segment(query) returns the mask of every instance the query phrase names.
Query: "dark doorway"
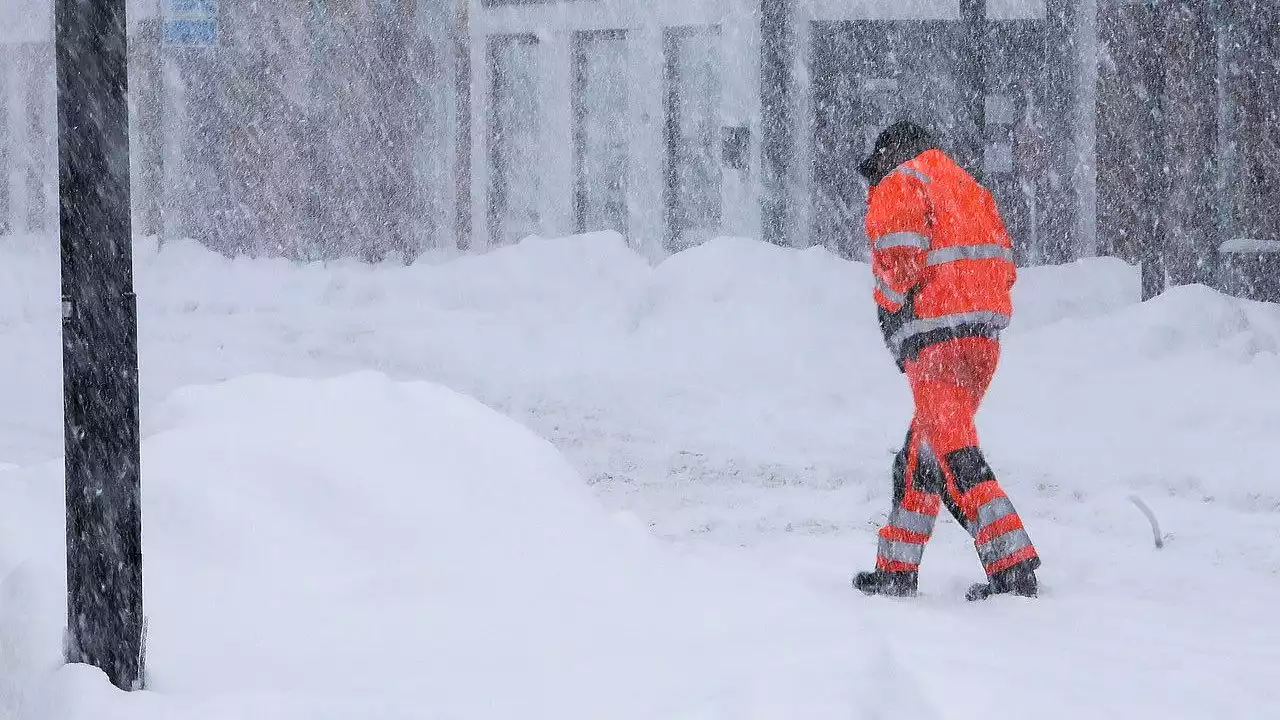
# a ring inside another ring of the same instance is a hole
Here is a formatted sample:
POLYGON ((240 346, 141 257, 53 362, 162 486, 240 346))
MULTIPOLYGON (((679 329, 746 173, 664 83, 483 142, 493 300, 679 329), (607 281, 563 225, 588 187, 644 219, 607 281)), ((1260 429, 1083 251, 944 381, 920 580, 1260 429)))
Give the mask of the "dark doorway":
POLYGON ((1061 81, 1067 70, 1054 60, 1047 23, 1027 20, 990 23, 986 31, 986 95, 984 101, 984 184, 992 192, 1014 244, 1016 259, 1021 266, 1063 261, 1069 253, 1074 230, 1070 173, 1064 169, 1063 157, 1070 146, 1069 102, 1055 93, 1066 92, 1061 81))
POLYGON ((990 188, 1011 232, 1020 265, 1057 260, 1058 253, 1048 251, 1066 246, 1060 235, 1073 236, 1070 177, 1062 171, 1062 161, 1070 147, 1069 99, 1054 96, 1063 92, 1061 79, 1070 74, 1053 52, 1049 22, 1032 20, 987 22, 982 29, 986 51, 978 57, 969 25, 955 21, 870 21, 818 24, 813 35, 814 153, 811 233, 814 241, 848 258, 866 259, 864 219, 866 184, 856 170, 878 132, 896 119, 910 118, 934 129, 944 149, 990 188))
POLYGON ((817 25, 813 38, 814 145, 813 240, 847 258, 866 258, 863 222, 866 184, 857 172, 858 164, 866 157, 878 132, 897 119, 909 118, 934 129, 944 138, 944 149, 970 168, 976 163, 981 134, 970 98, 974 96, 971 58, 967 56, 965 25, 948 21, 861 21, 817 25))

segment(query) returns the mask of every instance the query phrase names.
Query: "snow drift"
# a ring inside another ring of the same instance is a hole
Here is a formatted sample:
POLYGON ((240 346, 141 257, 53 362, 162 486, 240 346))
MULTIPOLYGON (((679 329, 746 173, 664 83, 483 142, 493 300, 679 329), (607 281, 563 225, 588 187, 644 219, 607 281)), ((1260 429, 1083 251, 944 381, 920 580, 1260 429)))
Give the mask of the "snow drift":
POLYGON ((25 562, 0 593, 0 640, 9 700, 23 698, 22 718, 183 717, 735 718, 754 717, 855 717, 856 698, 868 691, 874 636, 841 615, 796 613, 798 592, 767 593, 745 573, 673 553, 634 522, 608 517, 572 468, 551 445, 478 403, 432 383, 396 383, 369 372, 322 382, 254 375, 216 386, 185 388, 150 413, 143 458, 150 693, 128 696, 111 690, 100 673, 68 667, 43 680, 42 672, 56 668, 62 604, 59 476, 57 467, 0 475, 0 503, 9 522, 0 527, 0 577, 13 570, 12 552, 25 562), (847 633, 848 648, 793 654, 832 631, 847 633))

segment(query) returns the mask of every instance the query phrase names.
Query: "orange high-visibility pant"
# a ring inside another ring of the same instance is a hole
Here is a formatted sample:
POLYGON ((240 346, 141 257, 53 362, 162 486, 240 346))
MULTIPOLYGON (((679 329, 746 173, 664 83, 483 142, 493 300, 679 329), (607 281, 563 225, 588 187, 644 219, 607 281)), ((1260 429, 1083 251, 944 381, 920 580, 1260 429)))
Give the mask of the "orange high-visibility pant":
POLYGON ((887 525, 880 530, 876 567, 888 571, 917 571, 943 502, 970 534, 988 576, 1024 561, 1038 561, 1037 553, 1016 510, 991 471, 978 446, 975 415, 995 373, 1000 351, 998 340, 967 336, 924 347, 916 358, 906 360, 905 369, 914 399, 915 412, 896 474, 894 506, 887 525))

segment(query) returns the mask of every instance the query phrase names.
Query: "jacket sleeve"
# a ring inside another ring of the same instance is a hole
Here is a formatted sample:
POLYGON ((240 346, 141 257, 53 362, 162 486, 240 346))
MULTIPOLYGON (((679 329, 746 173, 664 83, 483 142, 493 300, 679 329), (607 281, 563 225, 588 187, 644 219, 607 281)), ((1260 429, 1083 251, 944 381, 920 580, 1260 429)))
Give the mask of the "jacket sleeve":
POLYGON ((916 288, 921 278, 931 240, 931 229, 929 201, 921 181, 904 173, 893 173, 872 190, 866 217, 866 233, 871 245, 872 269, 876 284, 875 299, 880 308, 890 313, 895 313, 902 309, 909 293, 916 288))

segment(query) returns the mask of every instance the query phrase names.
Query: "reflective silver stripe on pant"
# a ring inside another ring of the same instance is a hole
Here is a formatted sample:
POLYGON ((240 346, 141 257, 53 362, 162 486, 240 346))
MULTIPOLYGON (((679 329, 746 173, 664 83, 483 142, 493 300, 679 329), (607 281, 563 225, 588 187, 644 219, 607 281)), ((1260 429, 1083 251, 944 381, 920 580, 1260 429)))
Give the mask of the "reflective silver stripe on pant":
POLYGON ((980 530, 1000 519, 1007 516, 1015 514, 1015 509, 1011 501, 1006 496, 989 501, 981 506, 978 511, 978 526, 980 530))
POLYGON ((982 563, 986 566, 1005 558, 1022 549, 1033 546, 1029 536, 1023 528, 1004 534, 978 546, 977 550, 982 563))
POLYGON ((961 260, 977 260, 1002 259, 1011 262, 1015 261, 1013 250, 997 244, 984 244, 982 245, 956 246, 938 249, 928 253, 926 265, 933 266, 961 260))
POLYGON ((878 545, 878 554, 880 558, 889 561, 900 562, 919 566, 923 556, 924 544, 888 540, 881 538, 878 545))
POLYGON ((900 351, 902 344, 910 337, 932 331, 963 326, 969 324, 981 324, 990 326, 994 329, 1002 329, 1008 326, 1010 321, 1009 316, 991 311, 975 311, 944 316, 937 318, 917 319, 907 322, 889 339, 889 343, 896 351, 900 351))
POLYGON ((891 526, 911 532, 927 536, 932 534, 936 521, 936 517, 898 507, 891 512, 888 522, 891 526))
POLYGON ((889 173, 891 174, 902 173, 918 179, 927 184, 933 182, 929 176, 922 172, 913 168, 905 167, 899 167, 889 173))
POLYGON ((906 300, 906 296, 895 291, 886 284, 881 278, 876 277, 876 288, 889 300, 899 305, 903 304, 906 300))
POLYGON ((919 233, 903 231, 885 234, 874 241, 874 245, 877 250, 899 247, 916 247, 927 251, 932 243, 929 237, 919 233))

